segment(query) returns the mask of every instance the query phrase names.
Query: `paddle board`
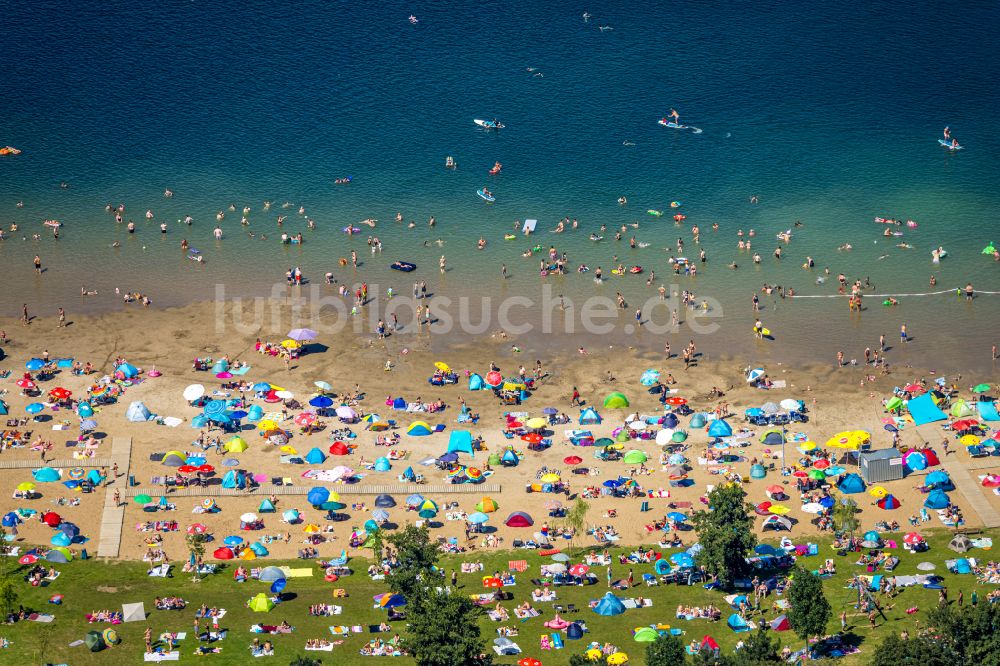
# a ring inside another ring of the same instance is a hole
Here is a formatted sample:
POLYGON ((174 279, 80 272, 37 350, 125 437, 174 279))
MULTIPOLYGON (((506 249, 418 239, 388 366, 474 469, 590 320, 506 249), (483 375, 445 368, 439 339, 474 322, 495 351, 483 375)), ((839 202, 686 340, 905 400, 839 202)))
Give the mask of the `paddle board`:
POLYGON ((478 196, 488 202, 495 202, 495 196, 488 194, 481 189, 477 191, 478 196))
POLYGON ((662 211, 653 209, 648 209, 647 212, 649 215, 658 216, 662 216, 662 211))
POLYGON ((664 119, 660 119, 658 122, 659 125, 670 128, 679 129, 689 129, 689 126, 679 124, 672 121, 667 121, 664 119))
POLYGON ((501 129, 505 127, 504 123, 495 122, 490 120, 474 119, 474 123, 479 126, 488 129, 501 129))
POLYGON ((762 328, 758 329, 757 327, 753 327, 753 331, 760 334, 761 336, 766 337, 771 336, 771 331, 766 328, 762 328))
POLYGON ((943 139, 938 139, 938 143, 943 146, 949 149, 954 151, 963 149, 963 146, 954 146, 949 142, 943 139))

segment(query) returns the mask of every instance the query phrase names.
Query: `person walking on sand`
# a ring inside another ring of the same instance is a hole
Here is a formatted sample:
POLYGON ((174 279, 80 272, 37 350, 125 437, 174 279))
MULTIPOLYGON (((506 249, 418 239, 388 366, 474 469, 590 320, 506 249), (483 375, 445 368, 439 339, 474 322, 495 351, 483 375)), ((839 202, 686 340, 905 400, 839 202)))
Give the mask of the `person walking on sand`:
POLYGON ((64 309, 61 306, 58 310, 58 323, 57 328, 61 328, 66 326, 66 318, 64 309))
POLYGON ((29 325, 30 321, 29 313, 27 304, 25 303, 22 307, 22 316, 21 320, 23 325, 29 325))
POLYGON ((576 406, 580 406, 582 403, 580 399, 580 394, 576 386, 574 386, 572 392, 571 401, 571 405, 576 406))
POLYGON ((902 344, 908 343, 908 338, 906 324, 902 323, 900 329, 900 340, 902 344))

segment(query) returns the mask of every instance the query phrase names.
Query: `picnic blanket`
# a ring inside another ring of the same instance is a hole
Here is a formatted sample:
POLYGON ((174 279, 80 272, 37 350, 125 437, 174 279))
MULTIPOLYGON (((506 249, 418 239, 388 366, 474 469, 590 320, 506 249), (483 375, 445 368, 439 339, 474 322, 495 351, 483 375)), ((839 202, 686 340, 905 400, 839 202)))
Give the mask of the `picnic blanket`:
POLYGON ((175 661, 179 661, 180 653, 179 651, 172 651, 170 652, 153 652, 144 654, 144 662, 150 662, 175 661))
POLYGON ((292 568, 285 566, 279 567, 288 578, 307 577, 312 577, 315 569, 309 568, 292 568))
POLYGON ((528 565, 526 560, 511 560, 508 564, 508 569, 511 571, 522 572, 527 571, 528 565))

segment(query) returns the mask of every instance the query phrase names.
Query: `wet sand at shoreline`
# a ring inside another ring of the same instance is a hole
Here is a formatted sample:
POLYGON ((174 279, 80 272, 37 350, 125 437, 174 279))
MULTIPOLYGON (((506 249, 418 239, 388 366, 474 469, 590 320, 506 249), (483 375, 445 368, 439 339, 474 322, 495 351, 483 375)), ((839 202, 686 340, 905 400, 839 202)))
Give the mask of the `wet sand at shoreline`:
MULTIPOLYGON (((202 382, 211 391, 223 382, 210 373, 191 370, 191 362, 196 357, 225 355, 253 366, 244 378, 252 382, 269 381, 289 389, 304 404, 315 390, 313 381, 330 381, 337 393, 351 392, 357 383, 366 394, 358 411, 377 413, 399 422, 406 459, 394 462, 390 472, 365 471, 361 485, 396 483, 396 476, 409 465, 433 484, 447 483, 446 473, 416 463, 447 450, 448 432, 469 427, 455 422, 460 396, 482 419, 468 430, 482 436, 490 452, 501 450, 508 442, 525 452, 526 456, 517 468, 498 467, 486 482, 501 484, 500 510, 490 518, 508 544, 539 529, 548 512, 543 507, 554 496, 524 490, 542 466, 565 471, 573 493, 637 466, 594 460, 595 449, 573 447, 563 437, 563 431, 574 426, 578 410, 568 404, 574 385, 606 422, 592 428, 595 436, 609 436, 628 412, 662 414, 659 404, 637 380, 647 367, 677 378, 678 394, 689 399, 696 411, 715 407, 707 395, 713 386, 724 390, 736 430, 743 409, 790 397, 804 400, 810 411, 810 423, 796 427, 821 445, 837 431, 861 428, 873 433, 874 448, 890 444, 880 420, 884 416, 881 401, 894 387, 934 375, 896 364, 886 377, 869 368, 776 363, 765 364, 772 379, 784 380, 788 387, 769 391, 749 388, 743 379, 745 356, 702 358, 687 371, 678 357, 665 362, 662 354, 629 348, 630 338, 604 338, 605 344, 589 348, 586 356, 576 353, 576 340, 567 340, 562 353, 553 353, 544 343, 513 337, 504 339, 482 336, 473 345, 446 336, 391 336, 386 342, 348 332, 318 338, 325 350, 304 355, 289 370, 277 359, 254 353, 255 334, 214 331, 215 305, 195 304, 165 311, 139 308, 91 317, 70 317, 70 327, 59 329, 52 318, 39 318, 28 327, 7 320, 0 323, 10 338, 0 368, 13 370, 1 384, 12 415, 22 416, 28 400, 14 384, 28 358, 48 350, 52 358, 70 357, 94 363, 100 373, 86 378, 63 372, 42 385, 44 391, 62 385, 80 396, 119 356, 148 372, 153 366, 163 374, 127 388, 116 404, 106 406, 95 416, 101 432, 107 433, 96 456, 108 456, 112 437, 133 437, 131 474, 157 500, 161 490, 150 486, 151 478, 173 471, 149 460, 151 453, 190 450, 198 431, 190 428, 190 419, 199 412, 181 397, 185 385, 202 382), (521 407, 503 408, 491 392, 467 391, 464 371, 486 373, 490 360, 514 375, 520 364, 532 369, 536 359, 542 361, 546 376, 535 394, 521 407), (526 451, 526 443, 502 438, 503 414, 508 409, 539 415, 549 405, 575 418, 572 424, 554 427, 553 447, 543 452, 526 451), (449 407, 442 414, 408 414, 385 407, 385 396, 443 400, 449 407), (179 417, 185 421, 177 427, 127 422, 123 414, 131 401, 142 400, 154 414, 179 417), (429 386, 435 361, 444 361, 460 374, 459 385, 429 386), (402 433, 410 422, 419 419, 447 426, 444 433, 414 438, 402 433), (531 530, 507 528, 501 524, 510 511, 525 510, 536 520, 531 530), (629 410, 604 410, 599 402, 613 390, 620 390, 633 401, 629 410), (599 476, 581 477, 570 473, 562 458, 578 454, 599 476), (603 380, 610 369, 617 381, 603 380)), ((642 488, 670 489, 672 498, 650 500, 650 513, 639 513, 639 500, 601 498, 594 501, 587 518, 588 525, 614 525, 625 543, 650 542, 650 534, 643 526, 666 514, 668 501, 691 502, 696 509, 706 486, 722 479, 694 462, 706 447, 707 436, 690 428, 691 488, 670 488, 664 470, 658 463, 660 448, 651 441, 634 441, 626 445, 647 452, 652 473, 635 475, 642 488), (618 518, 603 517, 617 508, 618 518)), ((238 532, 238 515, 255 510, 266 494, 218 499, 222 512, 192 515, 198 497, 177 497, 177 511, 146 514, 135 504, 127 505, 121 558, 142 558, 148 533, 137 532, 134 524, 146 520, 178 520, 181 532, 166 534, 163 546, 172 560, 184 557, 183 530, 196 520, 208 526, 217 539, 238 532)), ((7 505, 56 510, 75 523, 92 539, 93 551, 100 523, 100 507, 103 506, 103 492, 82 496, 81 507, 56 507, 58 496, 77 496, 58 484, 37 484, 44 497, 27 503, 7 499, 7 505)), ((252 429, 242 433, 250 447, 243 455, 207 453, 208 463, 218 465, 225 456, 240 459, 240 467, 269 477, 299 477, 310 466, 279 463, 280 452, 252 429)), ((277 514, 264 514, 265 531, 243 537, 291 533, 290 542, 271 544, 272 556, 293 557, 302 544, 302 526, 281 523, 281 512, 293 507, 303 512, 304 520, 325 526, 321 512, 308 507, 304 497, 280 497, 277 514)), ((888 513, 871 505, 868 494, 855 497, 864 513, 861 524, 906 517, 920 509, 919 476, 885 484, 902 501, 902 508, 888 513)), ((350 519, 333 523, 336 540, 318 547, 321 557, 339 554, 353 526, 359 528, 370 517, 374 497, 349 495, 350 486, 341 486, 350 519), (351 510, 350 503, 367 502, 365 510, 351 510)), ((75 439, 79 419, 67 411, 54 412, 55 421, 30 423, 34 431, 57 444, 48 459, 69 457, 64 440, 75 439), (52 423, 67 420, 68 431, 52 431, 52 423)), ((317 469, 343 464, 362 472, 361 458, 371 463, 389 450, 374 446, 375 434, 353 425, 359 450, 344 458, 331 457, 317 469)), ((445 521, 444 503, 458 501, 459 509, 470 514, 483 493, 432 497, 443 507, 435 534, 462 537, 463 521, 445 521)), ((903 444, 916 445, 926 440, 939 449, 943 434, 936 425, 902 429, 903 444)), ((326 451, 330 429, 309 436, 294 435, 290 444, 303 456, 313 446, 326 451)), ((787 503, 797 521, 792 534, 810 534, 817 528, 799 511, 794 485, 787 503)), ((730 467, 746 477, 752 457, 765 459, 768 447, 757 443, 736 451, 748 459, 730 467)), ((979 382, 995 383, 998 374, 987 370, 973 376, 946 376, 964 390, 979 382)), ((765 500, 764 487, 783 480, 774 471, 766 479, 748 483, 749 500, 765 500)), ((0 494, 9 499, 15 485, 30 478, 29 469, 4 474, 0 494)), ((47 543, 50 531, 37 523, 27 523, 20 532, 29 542, 47 543)), ((39 455, 24 448, 5 451, 0 459, 38 459, 39 455)), ((390 522, 401 524, 418 518, 401 507, 390 509, 390 522)), ((979 520, 958 492, 955 495, 971 527, 979 520)), ((484 465, 487 454, 478 452, 471 465, 484 465)), ((988 501, 1000 510, 1000 497, 988 494, 988 501)), ((792 444, 785 446, 790 459, 799 456, 792 444)), ((953 453, 948 458, 969 459, 964 450, 953 453)), ((576 543, 595 543, 591 537, 578 536, 576 543)), ((120 477, 111 488, 125 485, 120 477)), ((291 420, 282 425, 298 430, 291 420)))

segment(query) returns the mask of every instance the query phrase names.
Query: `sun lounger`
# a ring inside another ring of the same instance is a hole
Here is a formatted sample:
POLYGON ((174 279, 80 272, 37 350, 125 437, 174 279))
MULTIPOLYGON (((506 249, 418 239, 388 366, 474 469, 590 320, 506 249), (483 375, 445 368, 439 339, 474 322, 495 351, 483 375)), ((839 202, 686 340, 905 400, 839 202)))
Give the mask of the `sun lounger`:
POLYGON ((334 646, 332 643, 322 647, 305 647, 304 650, 307 651, 321 651, 332 652, 334 646))

